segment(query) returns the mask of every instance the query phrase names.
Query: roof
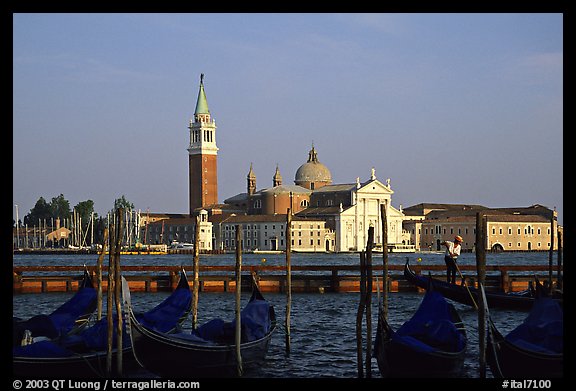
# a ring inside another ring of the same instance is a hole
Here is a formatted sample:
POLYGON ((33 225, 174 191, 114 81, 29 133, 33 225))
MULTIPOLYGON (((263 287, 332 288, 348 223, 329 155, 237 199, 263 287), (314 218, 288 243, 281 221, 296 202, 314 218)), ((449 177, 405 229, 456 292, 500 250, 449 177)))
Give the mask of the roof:
POLYGON ((331 183, 332 179, 330 170, 323 164, 318 161, 316 149, 312 145, 312 148, 309 152, 309 156, 308 161, 299 167, 296 172, 295 177, 295 183, 308 182, 324 182, 331 183))
MULTIPOLYGON (((310 216, 314 215, 318 216, 329 215, 335 215, 340 214, 340 207, 338 206, 333 206, 325 207, 319 206, 321 207, 309 207, 298 213, 297 215, 302 217, 306 216, 310 216)), ((343 209, 347 209, 349 207, 347 207, 343 209)))
POLYGON ((329 185, 323 186, 320 188, 314 191, 315 193, 330 192, 348 192, 353 190, 356 189, 356 184, 332 184, 334 185, 329 185))
POLYGON ((261 191, 263 193, 281 194, 294 193, 301 193, 310 194, 313 192, 312 191, 308 189, 298 185, 281 185, 269 188, 268 188, 261 191))
POLYGON ((203 80, 204 75, 202 73, 201 75, 200 88, 199 90, 196 107, 195 112, 195 114, 210 114, 204 89, 203 80))
MULTIPOLYGON (((277 214, 275 215, 267 214, 265 215, 233 215, 229 216, 221 221, 220 222, 224 224, 247 223, 257 223, 276 222, 281 223, 287 221, 287 216, 284 214, 277 214)), ((321 219, 309 218, 295 215, 292 217, 292 221, 324 221, 321 219)))

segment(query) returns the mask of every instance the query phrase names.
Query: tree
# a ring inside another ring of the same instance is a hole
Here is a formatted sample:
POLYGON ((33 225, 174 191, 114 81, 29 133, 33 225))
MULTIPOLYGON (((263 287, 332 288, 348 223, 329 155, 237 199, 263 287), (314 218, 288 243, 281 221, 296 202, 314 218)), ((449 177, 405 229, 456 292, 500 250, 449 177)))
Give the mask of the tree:
POLYGON ((23 221, 25 225, 34 226, 39 226, 39 221, 45 219, 50 220, 52 216, 51 205, 47 203, 43 197, 40 197, 33 208, 31 209, 29 213, 25 216, 23 221))
POLYGON ((71 210, 69 201, 64 198, 63 194, 61 194, 57 197, 53 197, 50 204, 50 208, 53 219, 59 218, 62 222, 66 219, 70 218, 71 210))
POLYGON ((127 198, 123 195, 122 194, 121 198, 116 199, 114 203, 114 211, 118 209, 118 208, 122 208, 126 210, 133 210, 134 208, 134 204, 125 199, 127 198))

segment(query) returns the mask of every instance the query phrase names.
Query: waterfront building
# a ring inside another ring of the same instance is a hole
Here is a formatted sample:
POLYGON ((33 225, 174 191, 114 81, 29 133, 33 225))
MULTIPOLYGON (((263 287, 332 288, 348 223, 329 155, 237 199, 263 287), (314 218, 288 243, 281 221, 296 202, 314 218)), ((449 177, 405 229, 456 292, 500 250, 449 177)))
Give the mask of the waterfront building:
POLYGON ((375 171, 373 168, 369 179, 361 183, 358 177, 355 183, 345 184, 326 184, 312 193, 309 207, 297 214, 298 216, 319 218, 326 221, 326 226, 335 232, 335 252, 361 251, 366 249, 368 227, 374 227, 374 240, 376 247, 382 246, 382 230, 381 205, 386 205, 387 216, 387 240, 390 251, 410 245, 409 238, 402 229, 402 223, 404 216, 403 211, 392 206, 391 201, 393 192, 388 178, 385 185, 376 178, 375 171))
MULTIPOLYGON (((145 244, 164 244, 169 245, 174 242, 190 243, 194 243, 195 239, 196 217, 187 215, 154 214, 154 219, 150 222, 141 227, 141 235, 145 244)), ((213 250, 214 239, 212 229, 213 224, 208 220, 208 212, 201 209, 198 213, 200 220, 199 250, 208 252, 213 250)))
MULTIPOLYGON (((287 220, 286 215, 263 214, 261 215, 222 215, 213 217, 212 221, 215 231, 220 232, 217 236, 216 248, 225 251, 233 251, 236 246, 236 225, 242 225, 242 247, 244 251, 286 251, 286 228, 287 220)), ((293 216, 291 226, 291 250, 298 252, 325 252, 334 250, 334 232, 327 227, 322 219, 312 219, 293 216)))
POLYGON ((538 204, 527 207, 497 208, 490 208, 479 205, 447 204, 422 203, 404 209, 407 218, 404 222, 404 229, 410 233, 411 239, 419 250, 427 250, 442 251, 441 241, 452 240, 455 235, 460 235, 463 239, 462 248, 466 251, 472 251, 475 245, 476 231, 476 215, 479 211, 485 218, 485 249, 489 251, 549 251, 550 247, 552 230, 554 230, 554 245, 553 249, 557 249, 558 232, 562 232, 562 227, 557 225, 557 212, 538 204))

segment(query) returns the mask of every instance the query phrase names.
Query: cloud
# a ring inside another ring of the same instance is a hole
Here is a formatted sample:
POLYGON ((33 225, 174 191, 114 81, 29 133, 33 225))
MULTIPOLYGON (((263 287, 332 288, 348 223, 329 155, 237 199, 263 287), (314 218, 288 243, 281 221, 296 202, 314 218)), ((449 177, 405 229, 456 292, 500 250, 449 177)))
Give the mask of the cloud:
POLYGON ((72 81, 86 83, 101 83, 106 82, 110 83, 127 82, 142 82, 160 79, 158 75, 140 71, 106 62, 100 59, 83 57, 66 53, 50 54, 52 55, 33 54, 15 55, 13 61, 14 69, 20 67, 24 68, 29 66, 34 67, 35 72, 39 69, 56 74, 58 79, 65 81, 72 81))

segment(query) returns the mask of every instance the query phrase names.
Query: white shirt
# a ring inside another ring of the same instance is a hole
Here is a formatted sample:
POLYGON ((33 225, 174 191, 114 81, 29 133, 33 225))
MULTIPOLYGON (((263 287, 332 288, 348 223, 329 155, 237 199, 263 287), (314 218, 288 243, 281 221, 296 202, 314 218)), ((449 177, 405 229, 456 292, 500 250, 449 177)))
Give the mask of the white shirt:
POLYGON ((446 241, 446 244, 448 244, 445 255, 454 259, 455 260, 460 255, 461 249, 461 244, 455 245, 455 243, 450 241, 446 241))

